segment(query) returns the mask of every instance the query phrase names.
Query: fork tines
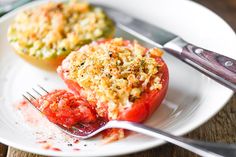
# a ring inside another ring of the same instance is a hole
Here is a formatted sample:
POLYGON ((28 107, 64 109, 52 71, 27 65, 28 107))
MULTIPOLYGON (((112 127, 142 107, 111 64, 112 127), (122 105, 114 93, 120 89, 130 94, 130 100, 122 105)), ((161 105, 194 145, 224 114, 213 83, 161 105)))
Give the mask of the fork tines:
POLYGON ((32 100, 36 100, 38 98, 36 97, 42 96, 49 93, 46 89, 39 85, 36 85, 39 87, 37 89, 33 88, 32 89, 33 93, 28 92, 28 91, 24 94, 21 95, 26 99, 26 100, 32 104, 33 104, 32 100), (37 94, 37 96, 34 95, 37 94))

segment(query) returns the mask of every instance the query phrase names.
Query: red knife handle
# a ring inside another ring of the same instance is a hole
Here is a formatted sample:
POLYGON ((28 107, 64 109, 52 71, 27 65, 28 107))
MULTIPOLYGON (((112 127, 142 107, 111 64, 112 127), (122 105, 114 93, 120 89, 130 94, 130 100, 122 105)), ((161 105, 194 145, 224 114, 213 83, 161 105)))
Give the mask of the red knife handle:
POLYGON ((180 58, 194 67, 201 71, 215 80, 220 83, 226 86, 236 92, 236 60, 217 53, 202 48, 186 42, 180 38, 178 38, 174 40, 176 41, 171 41, 172 43, 166 44, 164 49, 170 52, 179 58, 180 58), (173 46, 176 46, 181 49, 177 49, 173 46))

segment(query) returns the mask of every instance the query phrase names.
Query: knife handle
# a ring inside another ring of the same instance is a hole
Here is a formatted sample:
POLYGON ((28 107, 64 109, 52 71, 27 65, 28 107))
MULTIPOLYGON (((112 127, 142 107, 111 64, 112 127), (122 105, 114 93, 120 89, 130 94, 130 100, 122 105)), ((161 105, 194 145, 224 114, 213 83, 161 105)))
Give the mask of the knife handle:
POLYGON ((202 48, 189 43, 180 38, 177 38, 164 45, 164 49, 169 52, 176 56, 185 62, 186 62, 198 70, 202 72, 213 79, 231 89, 235 92, 236 92, 236 60, 217 53, 202 48))

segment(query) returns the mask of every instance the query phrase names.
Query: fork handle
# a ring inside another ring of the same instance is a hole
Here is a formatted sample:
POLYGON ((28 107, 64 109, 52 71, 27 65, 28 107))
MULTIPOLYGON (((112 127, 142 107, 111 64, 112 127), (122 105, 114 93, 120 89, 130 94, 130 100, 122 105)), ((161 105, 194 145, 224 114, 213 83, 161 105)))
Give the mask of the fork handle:
POLYGON ((213 143, 204 142, 196 140, 193 140, 177 136, 175 136, 166 132, 164 132, 158 129, 152 128, 142 124, 132 122, 122 121, 112 121, 112 123, 109 122, 108 128, 122 128, 133 131, 148 135, 153 137, 158 138, 163 140, 181 147, 186 149, 197 154, 201 156, 208 157, 231 157, 236 156, 236 145, 234 144, 213 143))
POLYGON ((229 88, 236 92, 236 60, 217 53, 215 52, 210 51, 189 43, 185 41, 182 38, 178 37, 164 45, 164 49, 172 54, 178 58, 182 60, 201 72, 210 77, 216 81, 229 88))

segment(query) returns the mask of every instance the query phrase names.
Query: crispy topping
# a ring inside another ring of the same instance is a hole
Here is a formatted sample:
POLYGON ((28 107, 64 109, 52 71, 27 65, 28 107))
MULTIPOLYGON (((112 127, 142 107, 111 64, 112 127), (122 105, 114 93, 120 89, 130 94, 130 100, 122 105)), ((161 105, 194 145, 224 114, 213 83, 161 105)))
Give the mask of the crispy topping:
POLYGON ((89 3, 73 1, 72 0, 66 3, 62 3, 50 2, 41 6, 27 10, 17 15, 14 22, 10 27, 8 32, 8 36, 9 40, 17 51, 23 52, 32 56, 43 58, 48 58, 62 55, 63 57, 73 50, 77 49, 83 45, 97 39, 111 37, 114 27, 113 23, 100 8, 93 7, 88 4, 89 3))
POLYGON ((87 99, 90 101, 94 101, 98 100, 98 105, 105 102, 109 104, 108 108, 109 116, 113 119, 117 117, 119 107, 126 107, 139 98, 144 91, 161 89, 160 77, 158 74, 158 70, 161 65, 154 59, 157 57, 161 57, 162 54, 160 50, 155 48, 149 50, 143 47, 136 42, 132 43, 125 41, 120 38, 116 38, 108 42, 100 43, 94 43, 85 46, 73 53, 68 57, 69 61, 69 78, 76 81, 87 93, 87 99), (151 57, 155 55, 155 58, 151 57))

